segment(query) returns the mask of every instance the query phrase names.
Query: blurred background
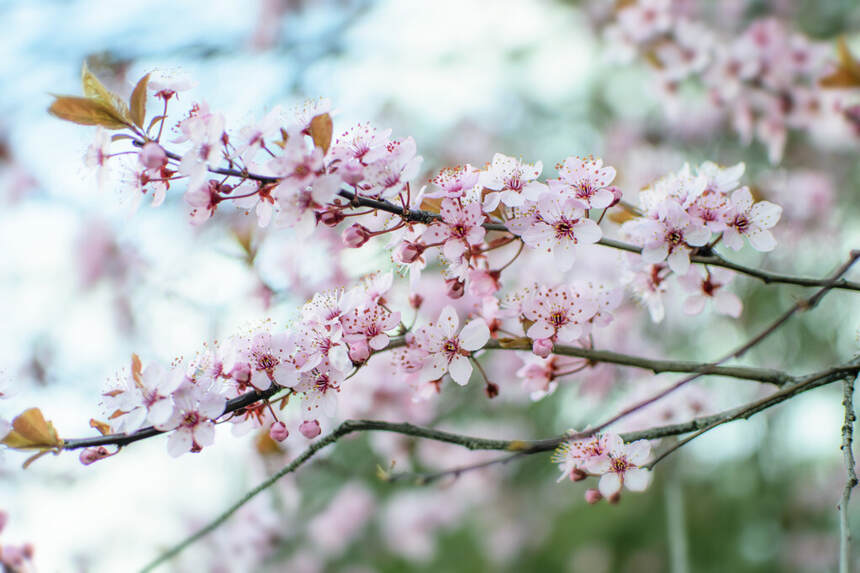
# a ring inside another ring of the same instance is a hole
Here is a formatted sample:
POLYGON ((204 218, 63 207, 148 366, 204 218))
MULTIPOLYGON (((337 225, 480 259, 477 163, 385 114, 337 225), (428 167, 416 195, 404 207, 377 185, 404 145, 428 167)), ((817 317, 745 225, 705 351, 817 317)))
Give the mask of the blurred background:
MULTIPOLYGON (((357 258, 326 248, 327 234, 298 250, 289 231, 259 230, 251 217, 226 213, 204 228, 191 228, 180 192, 169 195, 164 206, 131 211, 129 197, 98 185, 81 160, 95 132, 49 117, 50 93, 78 94, 82 61, 120 93, 154 68, 185 71, 199 83, 183 100, 206 100, 235 129, 259 119, 275 105, 300 106, 309 98, 331 99, 336 133, 359 120, 415 138, 424 161, 420 180, 454 164, 484 165, 497 152, 545 163, 545 177, 567 156, 593 153, 617 168, 628 201, 648 182, 689 162, 747 163, 745 181, 758 196, 784 205, 777 250, 765 257, 746 248, 731 260, 796 274, 825 276, 860 242, 856 122, 787 120, 783 151, 769 126, 758 126, 751 137, 694 77, 667 77, 668 66, 618 40, 618 15, 629 2, 439 0, 430 2, 352 0, 168 1, 0 1, 0 392, 0 414, 7 419, 37 404, 65 438, 92 435, 89 418, 99 418, 99 394, 135 352, 147 359, 171 360, 266 316, 284 324, 313 292, 392 265, 382 246, 357 258), (241 247, 243 239, 259 251, 251 261, 241 247)), ((690 571, 835 571, 838 543, 837 503, 844 481, 840 444, 841 388, 815 390, 760 416, 712 431, 658 466, 655 482, 645 494, 625 495, 619 506, 585 504, 582 484, 556 483, 557 471, 545 455, 423 487, 379 481, 376 468, 441 469, 482 459, 458 448, 376 435, 351 439, 261 496, 164 570, 229 572, 252 571, 451 571, 680 571, 671 559, 686 544, 690 571)), ((0 545, 32 542, 38 571, 132 571, 210 519, 294 455, 302 443, 274 449, 254 435, 235 437, 221 427, 214 447, 173 460, 158 437, 136 444, 115 457, 84 468, 73 454, 44 458, 22 472, 20 453, 3 451, 0 463, 0 508, 10 515, 0 545)), ((518 361, 495 367, 502 395, 490 402, 477 386, 445 389, 431 408, 412 411, 402 392, 375 382, 343 415, 403 419, 490 437, 537 438, 591 423, 675 377, 611 368, 561 382, 555 394, 534 402, 509 373, 518 361)), ((808 291, 738 277, 732 285, 746 305, 738 321, 710 314, 690 319, 671 303, 659 325, 634 300, 628 300, 605 347, 648 356, 710 360, 747 338, 808 291)), ((788 30, 808 36, 834 62, 838 35, 860 52, 860 10, 854 1, 731 0, 718 3, 687 1, 672 8, 708 28, 714 43, 741 35, 756 19, 775 18, 788 30)), ((858 352, 859 297, 835 291, 812 314, 798 318, 746 357, 744 363, 806 373, 846 360, 858 352)), ((632 424, 653 425, 738 405, 771 391, 748 382, 712 378, 632 424)), ((616 259, 593 261, 611 281, 620 271, 616 259)))

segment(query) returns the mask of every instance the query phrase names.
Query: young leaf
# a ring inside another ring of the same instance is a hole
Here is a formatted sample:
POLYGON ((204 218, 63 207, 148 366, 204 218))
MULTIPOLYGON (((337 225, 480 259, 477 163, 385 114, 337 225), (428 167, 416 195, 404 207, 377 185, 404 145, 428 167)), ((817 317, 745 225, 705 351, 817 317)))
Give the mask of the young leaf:
POLYGON ((131 124, 131 117, 128 107, 121 98, 107 89, 89 70, 85 62, 82 68, 82 84, 85 97, 96 102, 101 103, 106 107, 114 111, 117 117, 127 124, 131 124))
POLYGON ((313 117, 310 123, 309 130, 311 136, 316 146, 321 148, 326 154, 331 144, 333 129, 333 123, 330 114, 326 113, 313 117))
POLYGON ((63 442, 58 436, 51 422, 46 421, 38 408, 32 408, 23 412, 12 421, 12 429, 1 442, 8 447, 14 449, 25 450, 29 449, 46 450, 62 448, 63 442))
POLYGON ((860 61, 855 59, 848 47, 844 37, 840 37, 837 44, 839 64, 835 71, 819 80, 819 85, 826 88, 853 88, 860 87, 860 61))
POLYGON ((108 129, 122 129, 128 127, 128 123, 118 116, 115 111, 96 101, 84 97, 70 96, 55 96, 55 100, 49 108, 49 113, 61 119, 82 125, 100 125, 108 129))
POLYGON ((138 127, 143 128, 146 114, 146 103, 148 79, 150 74, 146 74, 137 83, 131 95, 130 102, 130 114, 133 121, 138 127))

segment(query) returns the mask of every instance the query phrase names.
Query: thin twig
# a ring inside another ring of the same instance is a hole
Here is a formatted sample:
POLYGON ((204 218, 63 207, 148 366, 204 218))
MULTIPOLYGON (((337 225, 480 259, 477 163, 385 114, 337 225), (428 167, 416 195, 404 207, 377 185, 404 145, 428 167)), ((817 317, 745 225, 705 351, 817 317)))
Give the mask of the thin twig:
POLYGON ((840 521, 840 544, 839 573, 848 573, 852 570, 851 557, 851 534, 848 519, 848 506, 853 488, 858 484, 858 480, 855 469, 855 461, 853 451, 853 426, 855 419, 853 400, 855 377, 847 377, 843 383, 843 391, 844 423, 841 430, 842 434, 842 449, 847 475, 847 479, 838 506, 840 521))
MULTIPOLYGON (((814 308, 827 293, 834 288, 834 285, 839 279, 860 257, 860 250, 851 251, 850 258, 832 274, 826 285, 806 299, 801 299, 753 338, 709 365, 715 367, 733 358, 738 358, 769 336, 799 311, 806 311, 814 308)), ((625 417, 654 403, 689 383, 701 377, 702 373, 697 373, 683 379, 648 399, 640 402, 624 410, 592 429, 579 433, 576 437, 587 437, 596 433, 625 417)))

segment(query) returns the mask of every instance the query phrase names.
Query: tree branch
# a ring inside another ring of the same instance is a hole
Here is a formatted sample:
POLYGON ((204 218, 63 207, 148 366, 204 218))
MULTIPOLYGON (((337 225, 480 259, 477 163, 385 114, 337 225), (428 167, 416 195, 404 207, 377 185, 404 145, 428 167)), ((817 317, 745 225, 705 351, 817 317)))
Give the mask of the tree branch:
POLYGON ((848 519, 848 506, 853 488, 858 484, 858 480, 855 469, 855 461, 853 451, 853 426, 855 419, 853 400, 855 377, 849 377, 844 380, 843 387, 843 405, 845 413, 842 429, 842 443, 841 447, 846 468, 847 478, 838 506, 840 521, 840 548, 839 573, 848 573, 852 570, 851 557, 851 534, 848 519))

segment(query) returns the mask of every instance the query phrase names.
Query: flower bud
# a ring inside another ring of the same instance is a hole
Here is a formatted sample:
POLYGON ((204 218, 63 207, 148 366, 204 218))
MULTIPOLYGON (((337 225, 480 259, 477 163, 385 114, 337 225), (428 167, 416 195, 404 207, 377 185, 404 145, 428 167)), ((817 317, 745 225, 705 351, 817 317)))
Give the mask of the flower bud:
POLYGON ((474 296, 483 297, 491 296, 500 289, 500 285, 498 281, 499 271, 472 270, 469 274, 469 293, 474 296))
POLYGON ((588 476, 584 471, 579 468, 574 468, 571 472, 570 477, 571 481, 577 482, 586 479, 588 476))
POLYGON ((496 384, 491 382, 487 382, 485 386, 485 393, 487 397, 491 399, 496 397, 499 393, 499 386, 496 384))
POLYGON ((272 424, 269 431, 269 435, 271 439, 277 442, 281 442, 289 436, 289 432, 284 423, 280 421, 277 421, 272 424))
POLYGON ((304 437, 308 439, 312 439, 320 435, 321 431, 320 425, 317 420, 310 420, 308 421, 304 421, 299 427, 299 431, 304 437))
POLYGON ((394 259, 399 262, 405 264, 409 264, 415 261, 419 258, 426 248, 424 244, 419 242, 403 241, 396 248, 394 252, 394 259))
POLYGON ((318 222, 329 227, 335 227, 345 219, 345 216, 340 209, 328 209, 317 214, 318 222))
POLYGON ((348 356, 353 363, 358 364, 365 362, 370 357, 370 349, 366 340, 360 340, 349 344, 348 356))
POLYGON ((611 186, 607 188, 613 195, 613 201, 606 207, 609 208, 617 204, 621 201, 623 197, 623 193, 619 187, 615 186, 611 186))
POLYGON ((422 306, 424 299, 419 293, 414 293, 409 296, 409 303, 412 309, 418 310, 422 306))
POLYGON ((601 500, 602 496, 597 489, 587 489, 585 493, 585 500, 590 504, 595 504, 601 500))
POLYGON ((158 169, 165 165, 167 161, 166 152, 160 145, 154 142, 149 142, 142 147, 138 157, 141 164, 148 169, 158 169))
POLYGON ((454 299, 458 299, 462 297, 465 293, 465 284, 458 279, 448 279, 445 281, 446 285, 446 293, 449 298, 454 299))
POLYGON ((551 339, 547 338, 539 339, 533 341, 533 345, 532 349, 534 354, 542 358, 546 358, 552 351, 553 347, 553 343, 551 339))
POLYGON ((371 236, 371 232, 365 226, 356 223, 344 230, 342 234, 342 239, 345 245, 349 247, 356 248, 360 247, 366 243, 371 236))
POLYGON ((83 449, 79 457, 80 462, 84 465, 89 465, 104 458, 109 456, 110 454, 106 448, 102 446, 83 449))
POLYGON ((341 165, 338 169, 338 173, 344 182, 350 185, 355 185, 364 179, 364 167, 358 160, 351 160, 341 165))

